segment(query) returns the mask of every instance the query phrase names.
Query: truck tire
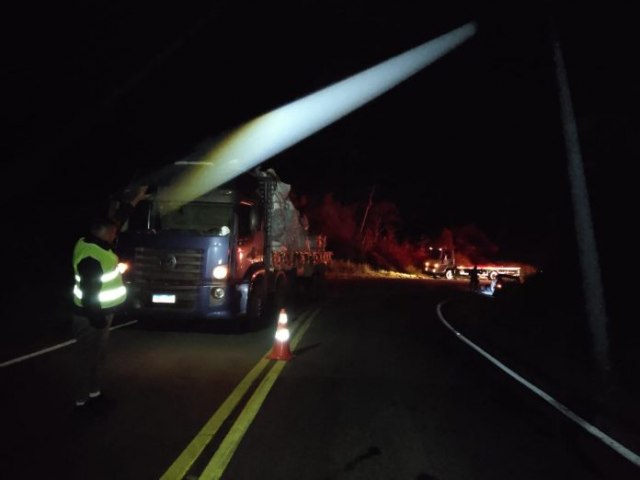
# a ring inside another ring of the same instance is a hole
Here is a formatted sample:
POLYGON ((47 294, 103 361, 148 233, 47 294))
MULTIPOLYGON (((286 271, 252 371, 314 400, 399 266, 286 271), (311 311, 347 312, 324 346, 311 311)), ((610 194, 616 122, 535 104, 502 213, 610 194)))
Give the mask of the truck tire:
POLYGON ((492 280, 496 279, 497 275, 498 275, 496 271, 490 271, 488 275, 488 277, 491 281, 492 280))
POLYGON ((245 327, 246 329, 250 329, 259 323, 264 318, 267 304, 264 288, 264 280, 262 276, 259 276, 251 286, 247 302, 247 307, 245 327))
POLYGON ((447 270, 446 270, 445 274, 445 278, 449 280, 455 279, 454 278, 455 276, 453 270, 449 270, 451 269, 447 270))

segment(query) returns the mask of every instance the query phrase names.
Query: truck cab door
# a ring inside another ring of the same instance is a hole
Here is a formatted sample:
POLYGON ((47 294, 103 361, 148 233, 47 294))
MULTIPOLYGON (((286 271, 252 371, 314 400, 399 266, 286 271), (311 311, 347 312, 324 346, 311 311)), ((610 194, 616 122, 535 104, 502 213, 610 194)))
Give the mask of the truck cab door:
POLYGON ((258 206, 247 202, 241 202, 238 207, 236 217, 237 232, 236 273, 235 278, 240 279, 244 277, 248 269, 255 263, 262 261, 263 251, 263 236, 260 227, 260 219, 258 206))

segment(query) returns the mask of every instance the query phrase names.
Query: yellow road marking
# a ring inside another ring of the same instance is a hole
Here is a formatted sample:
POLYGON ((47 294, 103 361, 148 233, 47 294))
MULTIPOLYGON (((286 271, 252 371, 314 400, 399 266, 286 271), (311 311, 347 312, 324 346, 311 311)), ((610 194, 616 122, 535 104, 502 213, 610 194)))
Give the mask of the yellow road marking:
POLYGON ((257 414, 261 406, 270 390, 286 363, 281 360, 269 371, 254 393, 207 466, 199 478, 200 480, 219 479, 227 466, 244 435, 257 414))
POLYGON ((296 329, 295 335, 292 339, 290 345, 292 350, 294 351, 302 337, 305 333, 320 310, 316 309, 306 320, 298 329, 296 329))
POLYGON ((193 439, 182 453, 162 476, 160 480, 173 480, 183 478, 191 466, 211 440, 222 424, 240 401, 255 380, 269 363, 268 359, 262 358, 243 379, 195 437, 193 439))
MULTIPOLYGON (((249 400, 203 472, 198 479, 203 480, 208 480, 219 479, 222 475, 243 437, 257 414, 270 390, 286 364, 286 361, 278 361, 262 380, 249 400)), ((318 308, 299 328, 291 342, 292 350, 297 345, 319 311, 318 308)))
MULTIPOLYGON (((175 480, 182 479, 205 448, 244 396, 255 380, 269 364, 270 360, 263 357, 242 380, 175 461, 162 476, 160 480, 175 480)), ((316 309, 296 331, 296 335, 290 343, 293 350, 303 335, 309 327, 311 321, 320 310, 316 309)), ((271 386, 286 363, 281 362, 275 366, 281 365, 271 384, 271 386)), ((269 372, 258 388, 259 389, 272 372, 269 372)), ((264 394, 264 398, 271 387, 269 387, 264 394)), ((252 397, 250 403, 256 395, 257 391, 252 397)))

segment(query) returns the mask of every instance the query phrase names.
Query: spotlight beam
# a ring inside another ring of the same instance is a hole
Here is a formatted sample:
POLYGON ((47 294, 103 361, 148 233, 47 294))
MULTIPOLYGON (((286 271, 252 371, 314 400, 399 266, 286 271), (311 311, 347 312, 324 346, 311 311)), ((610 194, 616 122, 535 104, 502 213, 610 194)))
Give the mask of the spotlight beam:
POLYGON ((331 124, 381 95, 448 53, 473 36, 478 28, 471 22, 345 79, 253 119, 231 132, 203 155, 200 164, 194 165, 183 173, 173 184, 159 193, 158 201, 171 200, 172 208, 178 208, 256 166, 331 124))

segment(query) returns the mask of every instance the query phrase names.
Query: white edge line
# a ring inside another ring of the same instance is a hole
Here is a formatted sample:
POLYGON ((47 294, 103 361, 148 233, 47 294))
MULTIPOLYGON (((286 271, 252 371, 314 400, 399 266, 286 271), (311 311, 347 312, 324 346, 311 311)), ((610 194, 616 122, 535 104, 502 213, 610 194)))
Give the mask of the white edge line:
POLYGON ((73 339, 38 351, 9 360, 0 364, 0 367, 4 367, 41 355, 71 345, 77 341, 73 339))
POLYGON ((567 407, 507 367, 488 353, 465 337, 448 323, 444 317, 441 310, 442 305, 449 300, 438 303, 437 309, 437 313, 442 323, 457 336, 456 337, 471 347, 500 369, 535 393, 556 409, 618 453, 637 466, 640 466, 640 456, 600 430, 573 412, 567 407))
MULTIPOLYGON (((0 363, 0 368, 6 367, 29 359, 38 356, 63 348, 68 346, 76 342, 75 338, 65 342, 22 356, 0 363)), ((137 323, 137 319, 129 322, 115 326, 111 327, 110 331, 118 329, 132 324, 137 323)))
POLYGON ((138 320, 134 320, 121 324, 111 327, 110 330, 111 331, 128 326, 134 324, 138 322, 138 320))

